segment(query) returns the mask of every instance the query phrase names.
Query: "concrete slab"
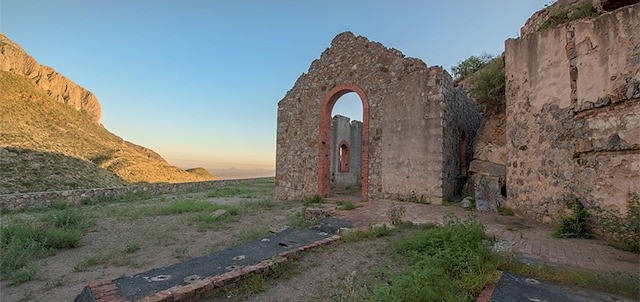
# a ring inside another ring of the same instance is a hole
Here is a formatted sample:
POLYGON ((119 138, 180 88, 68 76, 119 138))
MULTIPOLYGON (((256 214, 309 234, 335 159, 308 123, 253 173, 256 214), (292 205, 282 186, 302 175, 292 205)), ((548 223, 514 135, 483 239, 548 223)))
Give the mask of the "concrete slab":
MULTIPOLYGON (((119 278, 94 287, 99 288, 107 287, 108 295, 124 300, 135 301, 167 290, 198 283, 205 280, 210 281, 212 277, 224 275, 232 272, 241 271, 245 268, 252 267, 278 256, 301 250, 305 247, 312 247, 319 242, 325 242, 344 228, 352 228, 353 224, 344 220, 333 218, 325 218, 320 220, 318 225, 308 229, 288 229, 261 239, 252 241, 207 255, 165 267, 157 268, 129 277, 119 278)), ((75 301, 98 301, 101 294, 96 294, 90 285, 84 289, 82 293, 76 297, 75 301)))
POLYGON ((528 301, 543 302, 563 301, 564 302, 595 302, 610 301, 629 302, 633 301, 621 297, 582 288, 573 287, 550 282, 542 281, 504 272, 494 289, 489 301, 496 302, 528 301))

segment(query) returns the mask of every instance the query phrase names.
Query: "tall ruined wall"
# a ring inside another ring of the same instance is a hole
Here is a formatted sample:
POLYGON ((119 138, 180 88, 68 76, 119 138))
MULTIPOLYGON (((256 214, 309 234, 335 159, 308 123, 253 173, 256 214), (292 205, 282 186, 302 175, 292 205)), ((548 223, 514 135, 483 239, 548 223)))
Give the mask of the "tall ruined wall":
POLYGON ((101 109, 97 99, 91 92, 81 87, 62 75, 58 73, 50 67, 38 64, 34 58, 30 56, 19 46, 0 33, 0 70, 7 71, 21 76, 25 76, 31 79, 51 97, 59 102, 64 103, 88 115, 94 122, 100 123, 101 109))
POLYGON ((508 159, 507 166, 508 204, 532 217, 549 223, 563 206, 562 201, 565 194, 574 194, 586 201, 608 208, 626 209, 626 201, 630 192, 640 192, 640 3, 604 14, 593 20, 580 20, 530 34, 506 42, 507 109, 507 139, 508 159))
POLYGON ((444 111, 443 140, 443 154, 444 158, 443 181, 443 196, 449 197, 460 194, 467 178, 466 169, 469 165, 473 156, 473 143, 478 129, 483 119, 475 104, 460 87, 455 86, 451 77, 447 73, 442 78, 443 84, 444 102, 446 106, 444 111), (461 164, 461 160, 466 161, 461 164), (464 148, 461 144, 465 144, 464 148), (464 157, 461 153, 465 153, 464 157))
POLYGON ((362 143, 362 122, 358 121, 351 121, 346 117, 337 115, 332 118, 331 135, 331 183, 332 187, 338 186, 344 188, 355 186, 360 186, 361 181, 362 143), (339 151, 340 145, 344 140, 347 143, 349 151, 349 166, 348 171, 340 171, 339 167, 340 159, 339 151))
POLYGON ((331 47, 324 51, 319 59, 312 63, 307 73, 300 76, 293 87, 278 104, 278 119, 276 165, 276 193, 278 198, 289 199, 301 198, 317 193, 319 184, 318 161, 320 138, 320 114, 324 100, 332 89, 341 85, 361 88, 365 95, 368 109, 365 113, 363 124, 368 126, 368 139, 365 143, 367 152, 368 183, 364 184, 369 198, 406 196, 412 193, 436 200, 442 198, 442 129, 443 103, 442 82, 438 79, 445 72, 439 67, 428 68, 421 60, 406 57, 400 52, 347 32, 338 35, 332 42, 331 47))

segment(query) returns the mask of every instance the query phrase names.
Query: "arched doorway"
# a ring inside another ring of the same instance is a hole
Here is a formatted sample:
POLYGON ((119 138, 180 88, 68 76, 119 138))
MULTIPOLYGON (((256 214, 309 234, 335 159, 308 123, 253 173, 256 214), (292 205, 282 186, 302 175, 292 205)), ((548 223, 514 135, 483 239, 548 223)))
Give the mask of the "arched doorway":
POLYGON ((340 84, 333 88, 324 96, 319 114, 319 131, 318 156, 318 194, 324 197, 328 196, 331 191, 331 129, 332 111, 336 103, 340 97, 347 93, 352 92, 356 93, 362 102, 362 142, 361 165, 361 196, 363 200, 368 200, 368 158, 369 124, 369 104, 364 90, 358 86, 353 84, 340 84))

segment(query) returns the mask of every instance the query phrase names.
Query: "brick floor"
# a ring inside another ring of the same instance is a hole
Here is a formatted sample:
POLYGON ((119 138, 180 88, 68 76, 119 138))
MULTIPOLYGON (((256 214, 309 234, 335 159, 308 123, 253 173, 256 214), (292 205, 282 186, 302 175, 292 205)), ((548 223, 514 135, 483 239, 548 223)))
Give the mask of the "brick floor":
POLYGON ((551 236, 553 230, 550 226, 537 223, 524 218, 512 216, 504 216, 494 213, 468 211, 455 206, 428 205, 387 200, 374 200, 363 203, 363 207, 347 211, 338 211, 339 217, 350 220, 358 227, 366 227, 373 225, 390 224, 386 213, 392 205, 402 206, 407 210, 403 220, 421 224, 426 223, 442 223, 444 216, 449 212, 459 217, 463 218, 469 215, 475 215, 485 228, 485 233, 496 240, 495 250, 514 253, 519 256, 538 260, 557 265, 578 267, 605 272, 611 271, 632 273, 640 276, 640 255, 618 250, 609 246, 603 241, 592 239, 556 239, 551 236))

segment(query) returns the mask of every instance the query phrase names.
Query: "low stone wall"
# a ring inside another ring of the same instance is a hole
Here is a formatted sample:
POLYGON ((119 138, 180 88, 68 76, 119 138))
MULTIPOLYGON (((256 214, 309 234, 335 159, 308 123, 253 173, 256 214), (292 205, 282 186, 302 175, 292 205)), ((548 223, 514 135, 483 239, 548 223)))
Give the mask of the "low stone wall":
POLYGON ((36 207, 47 207, 58 202, 77 205, 90 200, 94 200, 102 198, 120 198, 131 194, 158 195, 170 193, 194 191, 199 191, 243 183, 253 183, 266 180, 271 178, 253 178, 251 179, 242 179, 220 180, 198 182, 142 184, 120 187, 71 190, 12 194, 0 195, 0 209, 4 211, 19 211, 36 207))

